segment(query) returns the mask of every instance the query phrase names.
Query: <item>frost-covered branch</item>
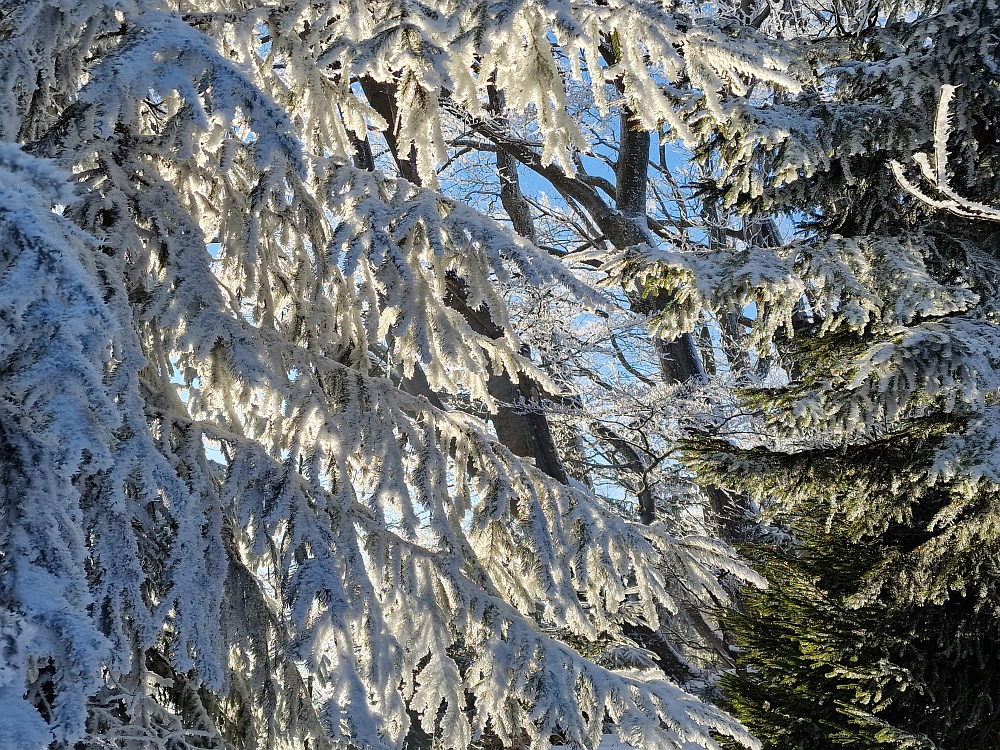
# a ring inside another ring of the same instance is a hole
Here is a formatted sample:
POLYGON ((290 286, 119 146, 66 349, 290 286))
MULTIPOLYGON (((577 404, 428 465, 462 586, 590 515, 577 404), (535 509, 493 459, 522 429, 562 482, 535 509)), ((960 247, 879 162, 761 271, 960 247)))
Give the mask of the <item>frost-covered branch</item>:
POLYGON ((2 385, 0 523, 0 745, 39 750, 59 743, 84 747, 235 745, 272 748, 346 743, 370 749, 401 747, 413 717, 458 750, 489 729, 506 741, 523 730, 543 749, 555 731, 593 747, 607 717, 637 746, 717 747, 713 732, 756 746, 739 723, 651 671, 605 667, 603 652, 639 652, 623 631, 629 621, 656 627, 663 613, 701 607, 722 597, 720 570, 756 581, 725 546, 633 523, 589 490, 557 482, 495 440, 482 421, 399 390, 389 375, 421 368, 432 390, 495 410, 489 382, 498 372, 560 390, 522 350, 498 285, 560 286, 582 316, 607 301, 554 258, 474 209, 431 188, 434 166, 443 162, 440 99, 445 90, 473 112, 493 69, 511 107, 539 111, 543 160, 570 170, 577 140, 553 35, 577 60, 612 26, 626 39, 620 70, 629 97, 655 104, 647 119, 684 123, 661 75, 694 76, 709 108, 724 118, 723 88, 736 88, 746 71, 795 87, 769 46, 723 33, 709 20, 678 19, 651 5, 545 3, 437 8, 423 3, 307 5, 195 2, 184 17, 167 4, 15 0, 0 17, 0 296, 2 385), (348 164, 359 135, 387 124, 355 95, 352 79, 394 81, 402 147, 416 144, 416 172, 428 188, 348 164), (469 309, 490 311, 490 332, 478 330, 446 300, 458 278, 469 309))
POLYGON ((903 165, 896 160, 890 161, 890 166, 897 181, 902 188, 922 202, 934 208, 946 210, 961 217, 1000 222, 1000 209, 982 204, 960 196, 951 186, 948 170, 948 141, 951 130, 951 102, 958 87, 951 85, 943 85, 941 90, 934 128, 934 148, 933 157, 929 157, 926 153, 913 154, 913 160, 918 166, 923 177, 943 198, 935 198, 923 191, 906 176, 903 165))

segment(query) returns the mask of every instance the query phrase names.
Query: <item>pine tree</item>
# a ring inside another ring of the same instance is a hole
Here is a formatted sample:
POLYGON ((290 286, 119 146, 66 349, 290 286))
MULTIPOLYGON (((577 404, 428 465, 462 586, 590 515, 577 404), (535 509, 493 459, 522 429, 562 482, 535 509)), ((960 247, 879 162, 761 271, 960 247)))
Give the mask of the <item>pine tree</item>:
MULTIPOLYGON (((435 168, 447 159, 441 117, 448 104, 480 118, 491 86, 504 91, 508 108, 537 117, 542 162, 574 171, 573 153, 588 146, 568 110, 565 78, 581 81, 605 112, 605 76, 619 82, 623 106, 649 132, 665 123, 690 138, 689 117, 730 118, 726 95, 747 73, 795 91, 777 48, 716 20, 643 3, 421 3, 265 4, 9 0, 0 14, 0 295, 2 384, 0 516, 0 747, 400 747, 414 719, 443 748, 465 748, 488 732, 503 743, 596 745, 607 722, 637 747, 716 747, 714 735, 756 746, 739 723, 664 679, 622 631, 628 622, 656 628, 660 614, 724 598, 718 571, 755 579, 722 544, 628 521, 581 488, 563 483, 494 439, 481 419, 405 388, 419 373, 429 390, 497 409, 490 376, 525 377, 555 392, 545 373, 522 354, 497 286, 517 276, 526 284, 562 284, 583 306, 609 303, 528 241, 440 191, 435 168), (401 179, 356 165, 369 127, 397 139, 401 179), (394 123, 357 94, 364 81, 393 87, 394 123), (467 309, 487 312, 496 334, 478 332, 448 298, 458 286, 467 309), (615 39, 616 58, 600 56, 604 39, 615 39), (641 666, 615 668, 633 653, 641 666)), ((612 210, 607 223, 625 237, 644 236, 636 217, 612 210)))
POLYGON ((891 560, 905 559, 934 537, 927 531, 937 510, 947 503, 947 489, 923 492, 910 517, 889 523, 879 534, 861 534, 830 510, 830 497, 850 497, 858 483, 885 494, 932 456, 943 426, 912 427, 908 433, 889 435, 868 445, 842 450, 819 450, 782 461, 766 455, 758 456, 768 469, 807 486, 813 498, 799 504, 790 523, 796 542, 783 547, 760 544, 748 549, 757 569, 769 579, 769 589, 754 594, 725 618, 727 631, 736 635, 741 652, 739 669, 721 682, 735 712, 771 748, 991 748, 1000 734, 995 709, 1000 697, 995 677, 1000 661, 998 621, 995 608, 973 596, 952 595, 944 601, 915 604, 890 595, 872 597, 866 589, 891 560))
POLYGON ((662 315, 665 331, 681 330, 706 306, 719 316, 740 309, 755 317, 749 334, 763 356, 777 356, 782 368, 772 373, 771 388, 746 389, 742 399, 763 426, 758 440, 693 440, 690 455, 706 479, 749 492, 791 536, 787 548, 752 550, 772 586, 728 618, 743 649, 739 670, 727 683, 736 714, 771 748, 879 747, 988 748, 1000 743, 1000 727, 995 722, 998 588, 997 394, 1000 380, 995 207, 1000 204, 997 35, 1000 13, 996 1, 976 2, 782 4, 749 15, 800 51, 815 76, 797 96, 758 91, 725 130, 705 128, 703 150, 721 165, 709 193, 751 215, 771 215, 796 225, 799 237, 782 247, 744 247, 741 252, 683 253, 651 259, 636 282, 650 293, 672 292, 676 304, 662 315))

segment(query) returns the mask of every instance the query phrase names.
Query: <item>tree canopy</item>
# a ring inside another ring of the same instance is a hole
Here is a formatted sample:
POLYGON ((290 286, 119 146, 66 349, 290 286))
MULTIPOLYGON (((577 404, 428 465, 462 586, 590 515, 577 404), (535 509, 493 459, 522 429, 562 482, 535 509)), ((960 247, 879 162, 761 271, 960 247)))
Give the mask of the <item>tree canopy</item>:
POLYGON ((994 738, 985 683, 971 676, 962 692, 940 692, 959 669, 991 670, 996 592, 996 314, 997 2, 655 2, 651 0, 279 3, 139 0, 0 0, 0 653, 0 748, 208 748, 595 747, 609 731, 636 748, 804 747, 767 738, 786 721, 814 721, 809 738, 945 748, 994 738), (955 647, 930 669, 927 656, 944 643, 955 647), (846 665, 862 631, 861 667, 846 665), (772 697, 792 683, 792 702, 772 697))

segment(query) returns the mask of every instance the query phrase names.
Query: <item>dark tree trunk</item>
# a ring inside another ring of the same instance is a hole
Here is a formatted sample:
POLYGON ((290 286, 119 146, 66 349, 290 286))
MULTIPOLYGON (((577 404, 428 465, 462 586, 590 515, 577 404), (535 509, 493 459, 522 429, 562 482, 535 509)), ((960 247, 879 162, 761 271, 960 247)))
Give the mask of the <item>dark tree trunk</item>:
MULTIPOLYGON (((631 233, 626 234, 626 239, 631 245, 645 241, 648 166, 651 141, 651 134, 640 127, 631 108, 624 107, 620 116, 621 139, 616 174, 616 208, 626 222, 634 226, 631 233)), ((669 384, 678 384, 694 380, 704 381, 706 377, 697 344, 692 334, 688 333, 671 341, 656 338, 653 343, 658 356, 662 379, 669 384)), ((632 310, 646 314, 662 312, 665 300, 654 298, 650 300, 632 299, 632 310)))
MULTIPOLYGON (((502 205, 510 218, 514 229, 519 235, 528 239, 533 243, 538 242, 529 204, 521 191, 518 173, 518 162, 509 152, 497 148, 496 157, 500 186, 500 196, 502 205)), ((488 86, 489 110, 494 117, 498 127, 508 129, 508 124, 503 115, 506 107, 504 93, 492 85, 488 86)))
MULTIPOLYGON (((535 382, 521 374, 516 383, 507 371, 490 375, 487 386, 491 396, 501 405, 492 419, 499 440, 516 455, 533 459, 540 470, 563 484, 568 484, 568 477, 559 458, 558 451, 543 406, 540 390, 535 382)), ((382 83, 365 76, 361 81, 362 88, 370 104, 389 126, 383 135, 402 177, 417 185, 422 184, 416 169, 416 154, 412 144, 405 159, 400 155, 397 134, 399 125, 396 104, 396 86, 391 83, 382 83)), ((501 166, 501 198, 512 218, 516 231, 534 240, 534 227, 518 182, 516 161, 511 157, 501 166)), ((468 305, 463 281, 457 278, 449 278, 446 303, 462 314, 475 332, 493 339, 500 339, 504 332, 493 322, 489 310, 484 308, 474 309, 468 305)), ((404 389, 429 396, 430 390, 423 372, 417 367, 413 378, 404 379, 404 389)), ((503 106, 497 91, 497 104, 503 106)), ((434 394, 437 404, 441 403, 438 395, 434 394)))
POLYGON ((361 87, 370 105, 387 122, 387 129, 382 132, 390 152, 397 166, 402 177, 412 183, 420 185, 420 181, 416 166, 416 155, 415 148, 411 143, 406 157, 402 157, 397 135, 400 124, 396 100, 397 87, 394 83, 376 81, 367 75, 360 79, 361 87))
POLYGON ((637 485, 634 489, 638 502, 640 522, 647 525, 652 524, 656 518, 656 511, 655 498, 647 482, 647 470, 646 463, 637 449, 628 441, 606 426, 598 424, 593 427, 594 433, 609 445, 613 455, 617 458, 615 462, 620 469, 634 474, 637 478, 637 485))
POLYGON ((685 333, 681 337, 668 341, 661 339, 653 340, 658 355, 661 377, 665 384, 672 385, 690 382, 706 382, 707 376, 696 341, 692 333, 685 333))
MULTIPOLYGON (((543 408, 542 395, 537 383, 522 374, 516 383, 507 371, 492 374, 487 383, 489 394, 502 405, 491 418, 499 440, 514 453, 520 456, 534 459, 539 469, 563 484, 568 484, 568 477, 559 457, 557 448, 543 408)), ((468 304, 464 281, 451 276, 448 280, 448 294, 445 301, 448 305, 462 314, 475 333, 497 340, 503 336, 503 330, 494 323, 488 309, 483 308, 473 309, 468 304)))
POLYGON ((625 106, 620 115, 621 138, 616 173, 616 209, 628 218, 645 220, 646 212, 648 168, 651 134, 643 129, 636 119, 633 111, 625 106))

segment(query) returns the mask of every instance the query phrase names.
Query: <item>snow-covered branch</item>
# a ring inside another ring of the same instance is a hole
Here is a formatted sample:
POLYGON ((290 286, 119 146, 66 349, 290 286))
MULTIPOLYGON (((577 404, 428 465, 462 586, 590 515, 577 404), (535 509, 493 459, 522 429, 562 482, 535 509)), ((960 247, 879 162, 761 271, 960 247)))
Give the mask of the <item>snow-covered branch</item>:
POLYGON ((899 185, 910 194, 931 207, 948 211, 961 217, 1000 222, 1000 209, 982 204, 961 196, 952 188, 948 171, 948 141, 951 129, 951 103, 958 86, 944 85, 941 90, 934 128, 934 148, 933 157, 921 152, 913 155, 913 160, 918 166, 923 177, 941 197, 935 197, 925 192, 906 176, 903 165, 896 160, 891 160, 890 167, 899 185))

